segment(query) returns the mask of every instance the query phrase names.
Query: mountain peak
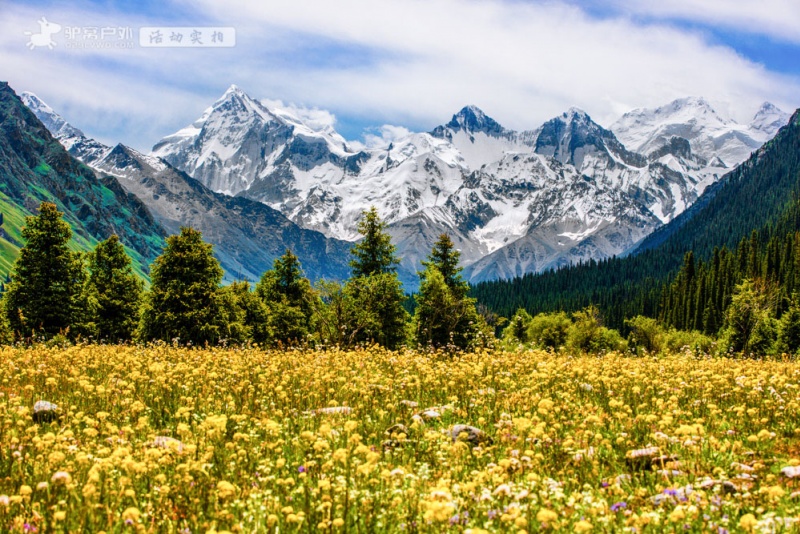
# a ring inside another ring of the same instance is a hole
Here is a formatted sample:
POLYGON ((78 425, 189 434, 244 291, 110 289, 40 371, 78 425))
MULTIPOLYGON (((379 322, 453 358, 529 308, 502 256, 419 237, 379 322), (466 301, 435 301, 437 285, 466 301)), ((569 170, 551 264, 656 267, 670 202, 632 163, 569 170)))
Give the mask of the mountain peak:
POLYGON ((49 131, 58 139, 69 138, 85 137, 85 134, 79 129, 70 124, 47 104, 32 92, 25 91, 19 94, 21 100, 28 108, 32 110, 49 131))
POLYGON ((498 136, 503 134, 507 131, 502 126, 493 119, 485 114, 481 109, 474 105, 467 105, 461 109, 458 113, 454 114, 451 120, 445 126, 455 131, 464 131, 468 133, 484 132, 488 135, 498 136))
POLYGON ((578 121, 579 122, 592 122, 591 118, 585 111, 580 108, 573 106, 563 113, 560 118, 565 119, 565 122, 570 123, 578 121))
POLYGON ((758 110, 750 124, 751 128, 762 132, 771 137, 775 135, 780 128, 789 122, 790 115, 786 113, 770 102, 764 102, 758 110))

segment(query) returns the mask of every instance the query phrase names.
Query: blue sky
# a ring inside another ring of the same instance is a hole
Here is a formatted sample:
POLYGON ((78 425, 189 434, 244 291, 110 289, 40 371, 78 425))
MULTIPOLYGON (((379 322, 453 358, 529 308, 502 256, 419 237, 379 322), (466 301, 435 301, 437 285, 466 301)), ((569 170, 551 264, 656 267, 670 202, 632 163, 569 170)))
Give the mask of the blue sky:
POLYGON ((293 107, 319 121, 332 123, 347 139, 363 139, 364 134, 405 131, 387 124, 423 131, 445 122, 465 104, 476 104, 506 127, 529 130, 574 105, 581 108, 606 127, 631 108, 657 106, 687 95, 704 96, 722 113, 746 123, 763 101, 770 101, 789 112, 800 106, 800 8, 797 0, 586 0, 510 1, 404 0, 272 1, 258 4, 244 0, 167 0, 132 3, 91 1, 71 3, 36 1, 3 1, 0 28, 0 74, 18 91, 31 90, 86 133, 106 143, 121 142, 146 151, 160 138, 190 123, 234 82, 254 97, 293 107), (236 31, 236 47, 194 49, 125 47, 106 49, 72 48, 65 28, 131 27, 135 42, 142 26, 225 26, 236 31), (63 26, 52 38, 56 47, 28 49, 26 31, 36 33, 42 16, 63 26))

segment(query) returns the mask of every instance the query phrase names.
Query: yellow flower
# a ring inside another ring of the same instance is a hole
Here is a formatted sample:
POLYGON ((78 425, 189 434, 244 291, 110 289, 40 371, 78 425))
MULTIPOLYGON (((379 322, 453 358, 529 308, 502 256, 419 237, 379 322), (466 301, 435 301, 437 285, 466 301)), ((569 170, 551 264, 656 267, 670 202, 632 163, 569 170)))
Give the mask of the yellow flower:
POLYGON ((555 512, 544 508, 539 510, 536 516, 537 521, 541 523, 551 523, 555 522, 558 518, 558 516, 555 512))
POLYGON ((223 480, 218 482, 217 487, 217 493, 220 498, 225 499, 235 496, 236 492, 236 487, 229 482, 223 480))
POLYGON ((64 511, 56 511, 53 516, 55 521, 62 521, 67 518, 66 517, 66 512, 64 511))
POLYGON ((593 529, 593 528, 592 524, 585 520, 581 520, 576 524, 574 528, 574 532, 579 533, 587 532, 593 529))
POLYGON ((138 508, 134 507, 130 507, 123 511, 122 516, 123 521, 137 522, 140 517, 141 513, 138 508))
POLYGON ((753 514, 748 513, 748 514, 743 515, 740 519, 738 526, 748 532, 751 532, 758 522, 753 514))
POLYGON ((344 520, 341 518, 335 518, 332 523, 334 527, 336 527, 338 528, 343 526, 344 524, 344 520))

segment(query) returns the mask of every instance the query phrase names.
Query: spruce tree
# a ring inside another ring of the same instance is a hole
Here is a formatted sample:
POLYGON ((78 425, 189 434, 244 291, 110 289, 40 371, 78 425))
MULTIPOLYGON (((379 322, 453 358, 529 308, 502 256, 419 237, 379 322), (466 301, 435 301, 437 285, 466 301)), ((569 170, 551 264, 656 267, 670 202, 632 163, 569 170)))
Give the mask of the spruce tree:
POLYGON ((72 235, 70 225, 62 220, 62 213, 58 211, 55 204, 44 202, 40 206, 38 215, 27 217, 22 233, 26 243, 15 263, 11 282, 7 284, 4 301, 9 327, 19 336, 24 337, 41 335, 48 337, 69 331, 71 335, 81 333, 85 322, 86 304, 83 293, 85 277, 82 255, 67 248, 72 235))
POLYGON ((354 257, 350 263, 353 277, 366 276, 396 271, 396 266, 399 262, 395 255, 397 249, 391 242, 391 236, 385 232, 386 224, 380 218, 376 209, 373 205, 369 210, 364 211, 357 227, 360 234, 364 236, 362 240, 354 245, 351 251, 354 257))
POLYGON ((112 235, 106 240, 98 244, 88 257, 89 278, 87 284, 87 293, 93 304, 93 320, 98 338, 112 342, 126 341, 132 339, 139 321, 139 310, 143 287, 143 282, 133 273, 130 259, 116 235, 112 235))
POLYGON ((402 306, 405 299, 400 282, 396 273, 396 266, 399 262, 395 255, 395 247, 391 242, 391 236, 385 232, 386 225, 379 217, 375 206, 364 212, 362 219, 358 225, 358 231, 365 237, 350 250, 354 257, 350 263, 353 275, 344 290, 356 299, 356 306, 371 314, 361 323, 373 325, 361 330, 357 337, 357 341, 375 341, 388 348, 393 349, 399 347, 405 339, 405 328, 408 321, 408 314, 402 306))
POLYGON ((468 285, 460 275, 462 269, 458 264, 460 255, 447 234, 441 234, 424 264, 425 270, 420 273, 421 282, 419 292, 415 297, 417 304, 414 320, 414 329, 416 340, 419 345, 437 347, 452 346, 462 349, 467 348, 474 340, 479 330, 479 319, 475 306, 475 299, 467 298, 468 285))
POLYGON ((151 266, 151 289, 146 297, 139 329, 139 338, 143 341, 161 340, 195 344, 216 343, 224 334, 224 319, 220 305, 218 291, 223 272, 213 253, 211 245, 203 242, 201 232, 183 226, 179 235, 168 236, 164 251, 151 266))
POLYGON ((443 232, 434 244, 431 252, 427 260, 422 262, 423 266, 428 267, 433 266, 442 274, 444 282, 453 293, 456 298, 464 298, 469 289, 469 285, 461 275, 463 268, 459 266, 460 256, 460 252, 456 249, 449 235, 443 232))
POLYGON ((264 273, 256 288, 257 293, 267 307, 269 316, 269 322, 274 339, 284 343, 303 342, 312 331, 312 321, 316 296, 308 279, 304 277, 299 259, 288 248, 285 253, 274 261, 273 269, 264 273))

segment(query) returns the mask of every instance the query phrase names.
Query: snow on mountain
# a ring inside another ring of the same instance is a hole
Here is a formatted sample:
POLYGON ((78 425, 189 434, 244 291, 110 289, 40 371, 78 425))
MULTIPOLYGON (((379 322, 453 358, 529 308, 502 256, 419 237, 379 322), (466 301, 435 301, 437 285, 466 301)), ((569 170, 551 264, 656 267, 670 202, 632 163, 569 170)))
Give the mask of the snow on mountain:
POLYGON ((458 245, 471 280, 522 274, 574 261, 623 253, 655 228, 677 216, 710 185, 762 143, 786 120, 775 106, 764 105, 750 126, 741 126, 720 117, 704 99, 685 98, 655 110, 633 110, 607 131, 575 107, 535 129, 521 132, 506 129, 474 105, 462 108, 451 120, 427 133, 409 133, 384 146, 354 150, 330 125, 310 125, 295 113, 258 102, 233 86, 192 125, 158 142, 153 152, 216 191, 257 200, 275 208, 300 225, 346 241, 360 238, 355 228, 363 210, 374 204, 388 224, 407 272, 414 272, 440 233, 447 231, 458 245))
POLYGON ((769 102, 765 102, 755 115, 749 126, 753 130, 761 132, 769 139, 775 136, 778 130, 782 127, 787 124, 790 118, 790 114, 784 112, 769 102))
POLYGON ((37 96, 33 93, 25 91, 20 94, 20 98, 25 105, 33 111, 54 137, 83 137, 84 133, 70 124, 37 96))
POLYGON ((288 153, 293 153, 298 165, 309 168, 350 156, 343 138, 334 132, 317 130, 308 126, 285 110, 272 111, 233 84, 197 121, 160 141, 153 149, 153 154, 184 170, 213 190, 231 195, 235 195, 250 188, 256 179, 279 167, 287 158, 288 153))
MULTIPOLYGON (((474 281, 519 275, 582 260, 598 259, 626 252, 657 227, 673 219, 695 201, 705 188, 750 154, 750 147, 768 140, 789 117, 766 103, 746 127, 720 117, 703 98, 681 99, 655 110, 634 110, 624 116, 608 131, 575 107, 535 129, 521 132, 506 129, 475 106, 465 106, 447 122, 428 133, 405 133, 380 146, 349 143, 335 131, 331 114, 317 110, 310 114, 297 108, 254 99, 233 85, 197 121, 158 142, 149 156, 125 150, 130 159, 122 172, 116 162, 122 149, 105 147, 70 129, 60 139, 74 153, 101 171, 145 185, 147 178, 129 179, 133 168, 148 167, 144 175, 164 178, 181 170, 223 198, 258 201, 277 211, 301 227, 348 241, 358 240, 357 223, 365 209, 376 205, 402 257, 401 278, 410 290, 419 282, 414 274, 440 234, 449 233, 461 252, 467 278, 474 281)), ((162 218, 178 204, 193 214, 192 223, 215 235, 214 224, 224 224, 212 214, 204 218, 202 203, 183 205, 177 199, 201 194, 184 186, 162 209, 162 218)), ((57 129, 69 126, 42 103, 32 101, 57 129)), ((244 253, 226 250, 242 266, 255 249, 244 253)), ((133 193, 154 197, 162 194, 146 188, 133 193)), ((236 240, 220 234, 219 239, 236 240)))
POLYGON ((627 113, 612 125, 611 129, 628 149, 650 156, 669 144, 673 138, 682 138, 689 142, 692 152, 706 162, 715 161, 731 168, 746 160, 750 154, 773 136, 781 126, 785 125, 789 116, 770 104, 764 104, 750 125, 741 125, 732 120, 721 117, 704 98, 689 97, 676 100, 664 106, 654 109, 637 109, 627 113))
POLYGON ((97 173, 114 177, 126 191, 143 201, 153 216, 168 233, 178 233, 181 226, 190 226, 201 231, 205 240, 214 245, 215 256, 219 259, 228 281, 244 279, 255 281, 267 270, 272 268, 274 259, 283 254, 288 246, 300 258, 306 275, 313 280, 321 278, 344 279, 350 274, 348 264, 350 243, 326 237, 318 232, 301 228, 277 211, 259 202, 214 192, 159 157, 142 153, 121 144, 110 147, 89 138, 72 126, 34 95, 29 94, 26 103, 43 123, 57 129, 52 132, 72 155, 90 167, 97 173))

